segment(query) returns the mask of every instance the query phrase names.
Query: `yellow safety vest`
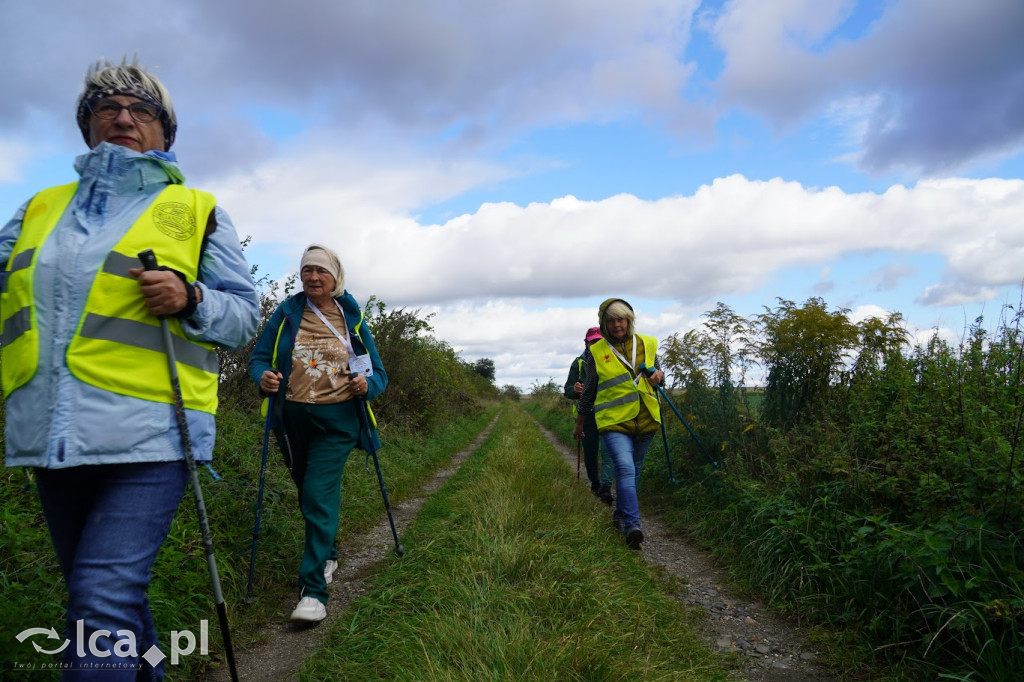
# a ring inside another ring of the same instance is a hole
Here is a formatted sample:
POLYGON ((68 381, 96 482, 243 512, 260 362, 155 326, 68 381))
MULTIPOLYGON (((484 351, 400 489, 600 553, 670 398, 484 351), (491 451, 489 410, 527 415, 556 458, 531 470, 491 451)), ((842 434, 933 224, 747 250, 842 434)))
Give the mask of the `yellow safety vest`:
POLYGON ((38 329, 33 293, 33 273, 42 244, 52 231, 77 188, 77 182, 42 191, 30 201, 23 218, 23 228, 8 260, 6 270, 7 275, 0 293, 0 379, 5 396, 24 384, 35 374, 38 364, 38 329), (26 224, 33 229, 23 229, 26 224))
MULTIPOLYGON (((641 376, 638 384, 634 384, 633 376, 637 371, 630 372, 607 341, 602 339, 592 345, 589 349, 595 360, 598 384, 594 407, 595 420, 599 429, 622 423, 634 418, 639 414, 641 400, 657 423, 661 423, 659 404, 646 377, 641 376)), ((652 337, 635 334, 633 343, 643 342, 645 361, 653 363, 657 350, 657 340, 652 337)))
MULTIPOLYGON (((160 265, 182 272, 189 282, 197 280, 199 259, 207 221, 216 204, 213 195, 179 185, 169 185, 156 198, 109 253, 91 285, 82 316, 67 350, 66 363, 72 374, 84 382, 115 393, 163 403, 174 403, 162 332, 157 318, 148 311, 137 281, 127 271, 141 265, 137 253, 152 248, 160 265)), ((20 234, 9 261, 6 291, 0 294, 0 361, 4 393, 9 394, 29 381, 37 369, 39 348, 32 284, 38 252, 73 198, 77 183, 41 191, 28 205, 20 234)), ((218 359, 213 344, 186 339, 179 320, 168 317, 185 407, 215 414, 217 405, 218 359)))
MULTIPOLYGON (((578 357, 576 361, 577 361, 577 365, 578 381, 582 373, 583 367, 584 365, 582 357, 578 357)), ((578 400, 572 400, 572 415, 574 419, 578 416, 578 400)))

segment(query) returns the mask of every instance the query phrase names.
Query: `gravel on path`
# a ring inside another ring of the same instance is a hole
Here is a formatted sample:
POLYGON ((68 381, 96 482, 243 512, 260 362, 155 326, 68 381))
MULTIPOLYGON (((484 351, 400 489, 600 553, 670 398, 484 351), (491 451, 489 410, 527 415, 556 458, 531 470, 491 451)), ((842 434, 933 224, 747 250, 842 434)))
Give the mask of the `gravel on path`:
MULTIPOLYGON (((344 612, 347 606, 365 593, 375 565, 394 550, 394 541, 386 515, 382 515, 381 522, 369 532, 347 540, 339 554, 339 567, 328 587, 330 596, 327 619, 312 626, 294 624, 289 618, 294 602, 279 604, 280 617, 267 625, 261 633, 259 643, 235 654, 239 678, 244 681, 257 680, 291 681, 299 679, 298 671, 303 661, 319 648, 334 614, 344 612)), ((397 504, 391 503, 392 516, 399 532, 414 518, 423 502, 457 471, 464 461, 487 440, 497 421, 497 415, 466 448, 456 454, 445 468, 439 472, 411 498, 397 504)), ((230 682, 229 670, 225 664, 206 670, 198 679, 206 682, 230 682)))
MULTIPOLYGON (((675 578, 682 584, 682 591, 675 596, 690 606, 702 609, 707 615, 703 630, 704 639, 717 651, 741 656, 743 661, 742 672, 738 672, 737 679, 753 682, 821 682, 837 680, 818 660, 818 654, 800 628, 782 616, 767 611, 761 602, 740 596, 728 587, 727 572, 716 564, 709 553, 679 534, 673 532, 655 515, 643 514, 644 540, 640 550, 648 561, 664 568, 666 574, 675 578)), ((573 469, 576 465, 576 452, 563 444, 551 431, 536 424, 573 469)), ((611 511, 607 517, 611 526, 611 511)), ((590 485, 585 479, 580 483, 590 485)))
MULTIPOLYGON (((702 634, 710 646, 723 653, 741 656, 744 664, 736 679, 752 682, 824 682, 838 680, 817 660, 818 656, 801 629, 784 618, 769 612, 758 601, 739 597, 728 586, 725 571, 716 565, 709 553, 672 531, 654 515, 645 515, 642 554, 652 563, 664 568, 666 574, 677 579, 683 588, 677 597, 691 607, 701 608, 707 615, 702 634)), ((261 634, 260 642, 235 653, 240 680, 299 680, 298 671, 303 661, 321 646, 327 623, 366 591, 374 566, 395 548, 387 519, 384 515, 375 528, 346 542, 341 562, 330 587, 330 601, 327 620, 313 627, 297 625, 289 621, 292 602, 280 604, 280 617, 266 626, 261 634)), ((402 529, 414 518, 423 502, 446 481, 489 436, 496 422, 496 418, 414 497, 391 506, 397 528, 402 529)), ((207 682, 227 682, 230 678, 225 664, 204 671, 197 679, 207 682)), ((537 424, 571 467, 575 467, 575 453, 563 444, 548 430, 537 424)))

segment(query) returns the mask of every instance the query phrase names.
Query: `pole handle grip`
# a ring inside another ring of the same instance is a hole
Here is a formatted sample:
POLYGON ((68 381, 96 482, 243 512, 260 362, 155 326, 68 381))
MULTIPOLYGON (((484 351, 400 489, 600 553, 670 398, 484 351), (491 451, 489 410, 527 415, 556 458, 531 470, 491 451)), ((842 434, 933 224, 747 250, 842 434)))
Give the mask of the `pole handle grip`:
POLYGON ((142 263, 145 270, 157 270, 159 268, 155 254, 152 249, 147 249, 138 253, 137 256, 142 263))

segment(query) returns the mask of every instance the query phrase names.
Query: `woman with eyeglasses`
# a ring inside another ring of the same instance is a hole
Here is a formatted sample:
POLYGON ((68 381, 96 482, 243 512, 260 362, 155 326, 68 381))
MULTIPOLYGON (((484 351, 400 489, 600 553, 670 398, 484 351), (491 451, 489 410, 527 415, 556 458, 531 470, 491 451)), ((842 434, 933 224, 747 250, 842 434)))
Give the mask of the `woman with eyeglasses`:
POLYGON ((152 566, 185 490, 189 474, 175 414, 174 399, 158 317, 169 319, 186 416, 196 461, 210 461, 214 444, 218 375, 217 348, 241 347, 257 332, 260 302, 232 222, 211 194, 188 188, 172 151, 177 124, 169 94, 158 79, 127 59, 119 65, 100 60, 89 69, 78 101, 77 124, 90 151, 76 158, 77 182, 42 190, 20 208, 0 232, 0 364, 6 407, 6 466, 33 468, 39 496, 68 594, 66 623, 68 644, 63 649, 64 680, 163 679, 163 662, 156 654, 157 631, 146 600, 152 566), (162 268, 145 272, 136 254, 151 248, 162 268))
POLYGON ((641 523, 637 490, 646 454, 661 422, 659 405, 655 390, 665 379, 657 355, 657 339, 634 333, 634 309, 622 298, 609 298, 600 305, 598 315, 601 339, 589 346, 585 354, 586 378, 577 407, 578 414, 573 432, 576 441, 584 438, 584 420, 592 414, 600 434, 602 451, 612 458, 615 468, 616 488, 613 524, 624 536, 627 547, 638 551, 644 538, 641 523))

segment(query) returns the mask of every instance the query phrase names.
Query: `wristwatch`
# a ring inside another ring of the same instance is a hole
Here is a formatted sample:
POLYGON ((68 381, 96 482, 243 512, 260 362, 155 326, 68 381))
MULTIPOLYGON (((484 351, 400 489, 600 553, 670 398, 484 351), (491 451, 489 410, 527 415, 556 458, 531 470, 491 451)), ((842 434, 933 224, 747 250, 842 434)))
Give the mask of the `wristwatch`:
POLYGON ((188 282, 186 276, 182 272, 168 268, 166 268, 179 277, 185 286, 186 295, 187 301, 185 306, 177 312, 172 315, 180 319, 186 319, 192 316, 196 311, 199 301, 199 288, 194 284, 188 282))

